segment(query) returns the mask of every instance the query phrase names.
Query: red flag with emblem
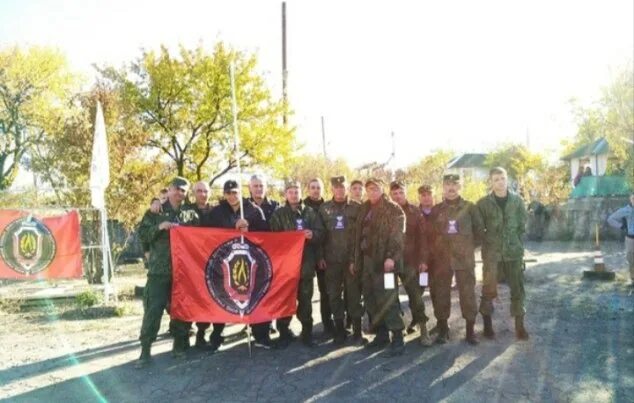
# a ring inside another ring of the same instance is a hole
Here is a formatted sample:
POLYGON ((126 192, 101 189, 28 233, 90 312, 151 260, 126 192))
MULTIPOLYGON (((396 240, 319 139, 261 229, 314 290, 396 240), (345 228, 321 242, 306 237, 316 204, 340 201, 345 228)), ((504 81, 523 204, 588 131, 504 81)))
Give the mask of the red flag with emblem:
POLYGON ((61 278, 79 278, 83 277, 79 217, 77 211, 72 211, 62 215, 43 217, 30 214, 26 211, 14 210, 0 210, 0 278, 20 279, 61 278))
POLYGON ((182 226, 170 229, 170 238, 173 282, 170 313, 174 318, 190 322, 258 323, 293 315, 296 311, 296 301, 304 243, 303 232, 270 232, 264 233, 250 232, 245 234, 243 243, 239 232, 232 230, 189 227, 182 226))

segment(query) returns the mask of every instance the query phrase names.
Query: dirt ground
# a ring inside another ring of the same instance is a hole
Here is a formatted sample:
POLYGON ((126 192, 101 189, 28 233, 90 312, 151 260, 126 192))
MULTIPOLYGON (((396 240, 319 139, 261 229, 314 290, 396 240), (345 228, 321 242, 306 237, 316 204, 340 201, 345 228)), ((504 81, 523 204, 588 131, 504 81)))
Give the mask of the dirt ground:
MULTIPOLYGON (((526 269, 527 325, 531 338, 526 342, 516 342, 509 312, 508 288, 502 285, 494 323, 498 338, 473 347, 464 343, 464 326, 454 291, 451 343, 423 348, 414 340, 417 334, 406 336, 406 352, 402 357, 388 358, 381 352, 372 353, 350 345, 339 348, 324 340, 313 350, 294 342, 287 350, 255 350, 250 359, 245 339, 238 336, 213 355, 191 350, 185 360, 175 360, 170 356, 171 340, 166 337, 167 316, 163 322, 162 336, 153 348, 154 364, 143 370, 133 369, 133 362, 139 355, 138 334, 142 311, 141 302, 130 297, 133 284, 143 284, 143 270, 126 266, 116 279, 117 289, 123 294, 115 317, 107 308, 80 309, 74 304, 47 303, 42 306, 22 309, 3 302, 0 314, 0 398, 12 401, 58 401, 69 402, 110 401, 212 401, 235 402, 270 401, 403 401, 494 402, 501 401, 634 402, 634 297, 625 266, 622 244, 614 242, 602 245, 607 267, 618 272, 616 281, 600 283, 582 280, 582 270, 592 268, 592 248, 568 243, 528 244, 528 255, 538 260, 526 269)), ((319 294, 315 293, 314 302, 317 337, 321 334, 318 305, 319 294)), ((431 327, 435 323, 427 290, 424 297, 431 327)), ((405 320, 410 321, 406 297, 401 296, 405 320)), ((242 326, 229 326, 224 334, 237 334, 242 326)), ((479 318, 475 329, 480 335, 482 326, 479 318)))

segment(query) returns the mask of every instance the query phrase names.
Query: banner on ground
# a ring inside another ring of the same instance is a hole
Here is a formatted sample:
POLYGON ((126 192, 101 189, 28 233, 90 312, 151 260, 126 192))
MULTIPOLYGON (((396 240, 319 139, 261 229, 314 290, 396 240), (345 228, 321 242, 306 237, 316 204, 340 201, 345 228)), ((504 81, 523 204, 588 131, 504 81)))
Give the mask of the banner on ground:
POLYGON ((78 278, 83 277, 79 216, 77 211, 72 211, 62 215, 46 217, 39 217, 26 211, 14 210, 0 210, 0 278, 19 279, 78 278))
POLYGON ((258 323, 293 315, 296 311, 296 300, 304 242, 303 232, 246 233, 243 243, 239 232, 232 230, 190 227, 183 226, 170 229, 170 238, 173 278, 170 313, 172 317, 189 322, 246 323, 258 323))

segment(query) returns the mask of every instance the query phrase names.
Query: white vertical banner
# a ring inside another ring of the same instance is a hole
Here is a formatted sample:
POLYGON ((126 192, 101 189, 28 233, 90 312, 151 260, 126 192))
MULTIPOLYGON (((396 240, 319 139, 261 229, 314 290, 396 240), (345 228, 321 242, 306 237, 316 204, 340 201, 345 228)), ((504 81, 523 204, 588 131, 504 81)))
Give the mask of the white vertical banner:
POLYGON ((105 203, 105 191, 109 183, 109 169, 108 148, 104 116, 99 100, 97 103, 95 119, 90 178, 91 203, 93 207, 100 210, 102 253, 104 296, 104 301, 108 303, 111 292, 111 287, 109 282, 111 265, 110 250, 107 223, 107 215, 105 203))

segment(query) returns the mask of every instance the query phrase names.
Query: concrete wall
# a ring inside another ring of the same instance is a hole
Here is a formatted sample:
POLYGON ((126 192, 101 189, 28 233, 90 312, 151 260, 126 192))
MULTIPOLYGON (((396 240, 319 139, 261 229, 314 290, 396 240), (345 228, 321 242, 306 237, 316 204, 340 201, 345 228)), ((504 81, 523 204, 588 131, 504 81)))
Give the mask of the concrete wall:
POLYGON ((529 213, 527 225, 527 238, 532 239, 538 238, 541 234, 543 240, 549 240, 564 241, 568 240, 583 241, 595 241, 595 227, 598 223, 600 240, 618 240, 623 238, 622 231, 609 227, 606 221, 610 214, 628 203, 628 197, 610 197, 608 198, 591 198, 571 199, 559 205, 547 206, 545 218, 529 213))

